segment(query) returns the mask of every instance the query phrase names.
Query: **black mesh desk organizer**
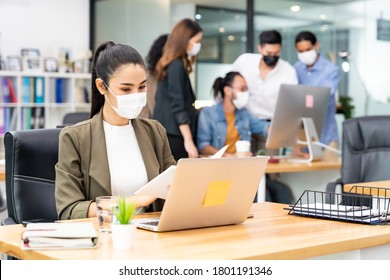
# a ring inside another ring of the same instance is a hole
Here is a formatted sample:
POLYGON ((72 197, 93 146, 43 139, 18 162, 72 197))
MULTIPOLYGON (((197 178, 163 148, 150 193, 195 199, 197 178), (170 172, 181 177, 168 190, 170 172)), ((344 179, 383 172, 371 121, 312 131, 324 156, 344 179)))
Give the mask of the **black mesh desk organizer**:
POLYGON ((390 189, 364 186, 353 186, 349 192, 339 193, 334 193, 318 191, 306 190, 300 197, 295 204, 288 208, 290 215, 294 215, 318 218, 349 222, 376 225, 378 224, 385 225, 390 223, 390 189))

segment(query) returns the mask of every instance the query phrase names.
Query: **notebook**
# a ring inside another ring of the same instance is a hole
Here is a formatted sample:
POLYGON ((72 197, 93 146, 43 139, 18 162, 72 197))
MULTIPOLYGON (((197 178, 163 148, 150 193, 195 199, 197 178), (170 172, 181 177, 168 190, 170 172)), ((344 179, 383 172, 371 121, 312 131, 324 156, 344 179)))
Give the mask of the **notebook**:
POLYGON ((96 248, 98 241, 98 235, 92 222, 80 222, 58 223, 53 222, 53 223, 28 223, 21 237, 22 241, 21 248, 25 250, 62 249, 96 248))
POLYGON ((244 222, 247 218, 269 158, 266 156, 259 157, 225 158, 210 158, 180 159, 177 164, 173 180, 168 192, 164 207, 162 211, 159 219, 136 219, 132 221, 140 228, 159 232, 237 224, 244 222))

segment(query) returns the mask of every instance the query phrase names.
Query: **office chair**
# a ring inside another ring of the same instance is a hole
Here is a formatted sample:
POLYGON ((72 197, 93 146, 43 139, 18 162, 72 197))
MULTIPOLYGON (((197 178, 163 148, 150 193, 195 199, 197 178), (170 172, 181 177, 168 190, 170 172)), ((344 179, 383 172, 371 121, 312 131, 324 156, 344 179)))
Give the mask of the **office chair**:
MULTIPOLYGON (((334 193, 338 184, 343 189, 344 184, 385 180, 390 180, 390 171, 388 167, 390 160, 390 116, 366 116, 349 119, 343 122, 342 127, 342 160, 341 177, 334 182, 327 183, 326 192, 334 193)), ((334 203, 334 196, 329 196, 327 203, 334 203)))
POLYGON ((72 125, 79 122, 89 119, 90 113, 88 112, 70 112, 72 113, 68 113, 64 116, 62 124, 65 125, 72 125))
POLYGON ((25 220, 39 219, 54 220, 58 219, 55 203, 55 165, 58 160, 58 152, 59 134, 62 129, 34 129, 34 130, 6 132, 4 138, 6 165, 6 199, 7 203, 8 217, 2 221, 2 225, 18 224, 25 220))

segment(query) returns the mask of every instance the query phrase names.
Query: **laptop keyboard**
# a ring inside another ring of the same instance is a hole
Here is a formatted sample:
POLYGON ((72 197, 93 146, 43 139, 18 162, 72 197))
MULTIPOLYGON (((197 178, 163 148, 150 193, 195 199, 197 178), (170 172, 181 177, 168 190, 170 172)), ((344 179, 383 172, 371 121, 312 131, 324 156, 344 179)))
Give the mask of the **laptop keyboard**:
POLYGON ((159 222, 159 220, 157 219, 151 219, 145 218, 147 219, 137 219, 133 221, 137 224, 142 224, 146 225, 157 226, 159 222))
POLYGON ((142 224, 150 225, 155 226, 159 225, 158 224, 158 221, 152 221, 148 222, 142 222, 142 224))

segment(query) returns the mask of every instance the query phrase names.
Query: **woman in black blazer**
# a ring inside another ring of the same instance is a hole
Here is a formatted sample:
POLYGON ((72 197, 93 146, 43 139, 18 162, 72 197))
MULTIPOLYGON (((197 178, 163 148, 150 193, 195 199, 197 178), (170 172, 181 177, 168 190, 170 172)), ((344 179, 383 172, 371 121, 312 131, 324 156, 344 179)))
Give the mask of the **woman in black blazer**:
POLYGON ((189 75, 192 71, 192 65, 201 47, 200 43, 203 34, 200 26, 196 21, 189 19, 183 19, 175 25, 164 47, 163 54, 156 67, 156 73, 159 80, 156 93, 156 102, 154 110, 153 117, 162 123, 167 132, 171 150, 175 160, 188 157, 198 157, 198 152, 195 144, 196 134, 197 111, 194 106, 195 100, 195 96, 192 89, 189 75))

